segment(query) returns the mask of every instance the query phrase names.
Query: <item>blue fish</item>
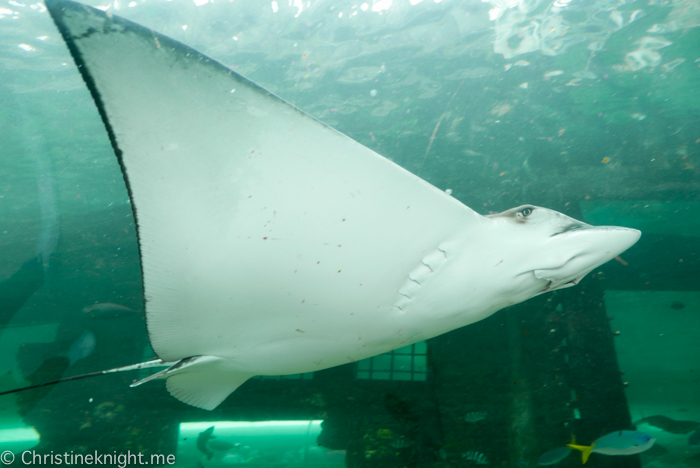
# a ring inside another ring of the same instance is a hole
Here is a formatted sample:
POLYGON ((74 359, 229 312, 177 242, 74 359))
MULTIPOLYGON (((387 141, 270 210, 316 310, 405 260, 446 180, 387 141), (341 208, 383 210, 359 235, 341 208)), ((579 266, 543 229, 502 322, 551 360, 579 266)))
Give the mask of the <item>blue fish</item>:
POLYGON ((572 452, 572 448, 567 446, 565 447, 559 447, 548 451, 541 455, 538 461, 538 465, 553 465, 560 462, 564 459, 572 452))
POLYGON ((637 431, 632 431, 625 430, 614 432, 601 437, 595 441, 589 446, 584 446, 572 444, 566 445, 571 448, 582 452, 582 460, 584 465, 592 452, 608 455, 628 455, 637 454, 645 451, 652 447, 656 439, 650 435, 637 431))

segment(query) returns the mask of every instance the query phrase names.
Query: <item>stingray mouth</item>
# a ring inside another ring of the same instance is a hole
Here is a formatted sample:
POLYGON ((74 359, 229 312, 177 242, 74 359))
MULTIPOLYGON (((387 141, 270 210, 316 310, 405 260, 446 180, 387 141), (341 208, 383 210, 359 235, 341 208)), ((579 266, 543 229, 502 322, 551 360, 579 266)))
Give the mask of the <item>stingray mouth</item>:
POLYGON ((552 287, 555 282, 553 280, 549 280, 547 285, 541 290, 536 294, 539 294, 550 291, 576 286, 580 282, 583 277, 578 278, 574 279, 565 283, 560 284, 556 286, 552 287))

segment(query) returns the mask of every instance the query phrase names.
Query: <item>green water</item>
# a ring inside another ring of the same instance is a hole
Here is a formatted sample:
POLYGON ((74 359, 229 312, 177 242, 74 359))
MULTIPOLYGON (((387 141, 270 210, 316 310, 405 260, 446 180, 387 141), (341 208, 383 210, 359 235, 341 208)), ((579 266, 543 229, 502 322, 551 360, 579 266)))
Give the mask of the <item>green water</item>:
MULTIPOLYGON (((644 237, 619 260, 603 265, 575 288, 542 296, 398 354, 302 376, 250 380, 215 411, 207 412, 179 403, 159 381, 133 389, 128 384, 148 371, 106 376, 0 397, 0 450, 79 455, 133 453, 175 455, 177 466, 247 464, 251 466, 446 467, 477 466, 479 459, 493 466, 535 466, 540 453, 576 440, 583 444, 651 415, 700 422, 699 332, 700 190, 700 5, 694 0, 523 2, 425 0, 357 3, 338 1, 218 1, 198 5, 189 0, 112 2, 110 11, 157 30, 207 54, 452 195, 482 215, 529 203, 555 209, 593 224, 611 224, 642 229, 644 237), (210 460, 197 446, 197 437, 211 425, 220 444, 210 460), (464 418, 482 412, 484 419, 464 418)), ((143 311, 142 287, 134 220, 120 169, 95 106, 61 38, 41 3, 0 0, 0 320, 0 391, 153 358, 143 318, 137 313, 106 320, 82 311, 93 303, 113 303, 143 311), (65 358, 72 344, 88 330, 95 336, 95 350, 66 369, 65 358), (40 251, 51 252, 44 262, 34 260, 40 251)), ((688 444, 689 432, 678 434, 642 422, 637 429, 656 437, 661 450, 628 457, 591 456, 588 466, 697 466, 700 448, 688 444)), ((580 465, 576 453, 559 466, 580 465)))

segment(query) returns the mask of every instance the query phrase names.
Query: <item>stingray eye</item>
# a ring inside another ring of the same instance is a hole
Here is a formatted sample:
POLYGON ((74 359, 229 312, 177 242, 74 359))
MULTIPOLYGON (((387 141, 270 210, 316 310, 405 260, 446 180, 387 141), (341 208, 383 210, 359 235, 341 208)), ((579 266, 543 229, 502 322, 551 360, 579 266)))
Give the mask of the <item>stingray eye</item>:
POLYGON ((519 217, 523 218, 528 216, 532 213, 533 209, 528 207, 521 210, 518 214, 519 217))

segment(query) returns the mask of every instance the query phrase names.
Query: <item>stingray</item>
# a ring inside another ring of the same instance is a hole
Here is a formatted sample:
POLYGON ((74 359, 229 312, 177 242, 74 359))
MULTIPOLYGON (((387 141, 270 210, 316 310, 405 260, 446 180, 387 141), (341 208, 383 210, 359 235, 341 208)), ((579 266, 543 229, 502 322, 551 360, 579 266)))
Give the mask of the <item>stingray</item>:
POLYGON ((306 373, 353 362, 415 343, 481 320, 499 310, 545 292, 575 285, 592 269, 622 253, 639 239, 640 231, 618 227, 593 227, 546 208, 524 205, 493 216, 482 216, 417 176, 308 115, 216 61, 172 39, 117 16, 67 0, 47 0, 46 5, 92 95, 124 175, 137 226, 148 335, 157 360, 88 375, 149 367, 168 366, 134 385, 158 378, 165 379, 169 393, 184 402, 210 411, 252 376, 306 373))

